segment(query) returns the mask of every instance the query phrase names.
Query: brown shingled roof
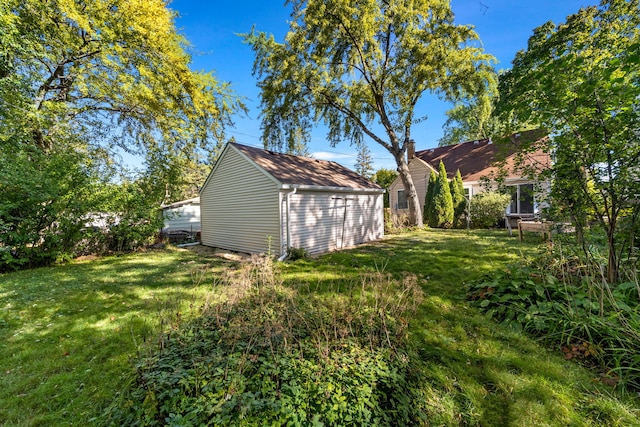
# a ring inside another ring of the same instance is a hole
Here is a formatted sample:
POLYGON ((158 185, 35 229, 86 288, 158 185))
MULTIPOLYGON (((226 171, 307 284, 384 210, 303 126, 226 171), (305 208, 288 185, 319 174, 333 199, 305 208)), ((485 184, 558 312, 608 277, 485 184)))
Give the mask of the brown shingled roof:
MULTIPOLYGON (((416 157, 429 164, 437 171, 441 160, 444 164, 449 178, 453 178, 457 170, 460 170, 463 181, 477 181, 484 177, 488 177, 499 174, 499 168, 496 162, 503 158, 505 162, 505 167, 508 172, 506 178, 514 178, 522 176, 514 170, 515 152, 518 142, 525 140, 529 142, 541 141, 547 137, 545 133, 539 130, 531 130, 509 136, 511 149, 507 155, 501 151, 502 147, 492 143, 490 139, 484 139, 419 151, 415 152, 416 157)), ((527 163, 534 165, 539 169, 548 167, 551 163, 548 154, 539 151, 527 156, 527 163)))
POLYGON ((364 189, 382 189, 379 185, 361 176, 355 172, 335 162, 315 159, 285 154, 234 143, 229 143, 241 152, 283 184, 294 185, 303 185, 329 187, 336 187, 364 189))

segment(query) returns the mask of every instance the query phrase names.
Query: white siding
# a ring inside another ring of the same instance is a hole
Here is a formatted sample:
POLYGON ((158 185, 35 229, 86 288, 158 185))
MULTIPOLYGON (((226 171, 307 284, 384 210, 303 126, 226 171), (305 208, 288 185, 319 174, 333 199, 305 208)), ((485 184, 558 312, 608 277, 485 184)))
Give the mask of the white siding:
POLYGON ((202 235, 201 240, 204 245, 242 252, 253 253, 266 253, 270 251, 274 255, 279 255, 280 244, 279 195, 276 183, 231 147, 228 145, 201 192, 202 235))
POLYGON ((201 229, 200 208, 200 204, 189 204, 174 208, 166 208, 163 210, 164 224, 163 232, 167 232, 176 231, 199 232, 201 229))
MULTIPOLYGON (((289 205, 289 234, 291 238, 290 247, 303 248, 311 254, 319 254, 381 238, 383 234, 383 194, 340 193, 300 191, 290 196, 289 205)), ((283 224, 286 224, 286 197, 283 197, 283 224)))

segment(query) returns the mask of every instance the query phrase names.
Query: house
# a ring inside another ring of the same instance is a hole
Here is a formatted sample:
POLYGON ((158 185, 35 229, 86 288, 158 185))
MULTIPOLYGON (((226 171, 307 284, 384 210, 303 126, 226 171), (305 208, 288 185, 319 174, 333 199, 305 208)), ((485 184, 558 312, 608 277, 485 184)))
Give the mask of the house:
MULTIPOLYGON (((512 218, 534 216, 541 206, 543 193, 548 189, 548 183, 529 178, 522 172, 523 166, 535 174, 550 167, 550 156, 541 150, 526 156, 522 166, 517 157, 517 145, 526 141, 530 143, 543 142, 548 136, 540 130, 533 130, 510 135, 508 146, 513 147, 504 154, 500 147, 489 139, 470 141, 464 143, 418 151, 410 144, 408 151, 408 164, 422 208, 424 204, 431 170, 437 173, 440 161, 444 163, 449 179, 453 178, 457 170, 460 170, 466 196, 469 198, 489 188, 497 189, 498 177, 503 187, 512 194, 512 202, 505 213, 512 218)), ((402 181, 398 178, 390 185, 390 208, 395 216, 399 217, 408 210, 408 205, 402 181)))
POLYGON ((184 234, 195 235, 201 231, 200 197, 188 199, 162 206, 162 213, 164 221, 162 232, 168 235, 182 233, 184 234))
POLYGON ((249 253, 265 253, 285 257, 288 248, 304 249, 310 254, 318 254, 378 239, 383 236, 383 188, 337 163, 284 154, 228 142, 200 192, 202 223, 201 241, 203 245, 249 253))

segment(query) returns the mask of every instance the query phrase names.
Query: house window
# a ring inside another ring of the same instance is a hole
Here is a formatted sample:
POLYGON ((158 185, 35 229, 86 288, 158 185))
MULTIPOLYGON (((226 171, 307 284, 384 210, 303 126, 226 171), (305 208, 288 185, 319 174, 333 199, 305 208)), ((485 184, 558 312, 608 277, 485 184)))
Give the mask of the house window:
POLYGON ((470 187, 464 187, 464 195, 465 199, 469 200, 472 196, 472 188, 470 187))
POLYGON ((509 186, 508 189, 511 195, 511 203, 509 207, 509 213, 514 214, 530 214, 534 213, 534 191, 533 184, 519 184, 521 185, 509 186))
POLYGON ((406 194, 404 190, 398 190, 397 195, 398 196, 396 209, 408 209, 408 202, 406 194))

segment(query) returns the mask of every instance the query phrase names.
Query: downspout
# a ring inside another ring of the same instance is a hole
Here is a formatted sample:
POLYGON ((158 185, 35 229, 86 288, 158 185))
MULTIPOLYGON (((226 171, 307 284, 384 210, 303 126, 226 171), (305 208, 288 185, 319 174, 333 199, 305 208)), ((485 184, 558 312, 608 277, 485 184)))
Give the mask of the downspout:
POLYGON ((290 230, 290 212, 289 214, 290 206, 290 196, 295 195, 298 189, 294 187, 293 190, 286 195, 286 206, 285 210, 286 218, 286 245, 281 245, 284 249, 284 253, 278 258, 278 261, 281 262, 287 259, 288 255, 288 250, 291 239, 290 230))

